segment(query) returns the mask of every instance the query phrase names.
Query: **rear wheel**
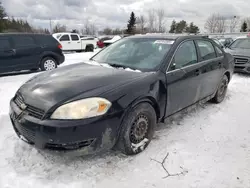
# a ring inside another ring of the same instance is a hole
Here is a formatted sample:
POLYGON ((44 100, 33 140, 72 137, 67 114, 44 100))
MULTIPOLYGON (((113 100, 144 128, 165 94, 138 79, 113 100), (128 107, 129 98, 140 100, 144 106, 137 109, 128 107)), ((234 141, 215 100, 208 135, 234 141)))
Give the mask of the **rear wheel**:
POLYGON ((156 114, 154 109, 150 104, 146 103, 141 103, 135 107, 130 110, 124 119, 123 123, 122 124, 120 135, 117 144, 117 148, 125 154, 128 155, 134 155, 139 153, 143 151, 149 144, 154 134, 154 130, 156 125, 156 114))
POLYGON ((94 46, 92 45, 87 45, 85 51, 88 52, 93 52, 94 50, 94 46))
POLYGON ((222 80, 213 99, 212 98, 212 102, 217 103, 221 103, 224 99, 226 95, 227 91, 228 83, 229 81, 227 76, 225 75, 224 75, 222 80))
POLYGON ((40 67, 42 71, 47 71, 52 70, 57 68, 57 62, 51 57, 46 57, 42 59, 40 67))

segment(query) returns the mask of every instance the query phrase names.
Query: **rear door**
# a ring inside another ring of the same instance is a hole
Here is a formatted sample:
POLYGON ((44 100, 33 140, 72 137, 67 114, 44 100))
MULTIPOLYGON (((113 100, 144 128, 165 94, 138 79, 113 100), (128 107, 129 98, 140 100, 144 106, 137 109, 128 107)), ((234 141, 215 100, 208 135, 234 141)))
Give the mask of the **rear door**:
POLYGON ((180 44, 175 53, 172 59, 170 66, 169 66, 166 74, 167 92, 167 99, 166 116, 173 114, 191 105, 199 100, 200 96, 200 87, 201 83, 200 66, 198 62, 198 56, 195 44, 193 40, 187 40, 180 44))
POLYGON ((59 39, 60 43, 62 46, 62 50, 72 50, 73 47, 71 43, 70 36, 67 34, 63 34, 59 39))
POLYGON ((222 77, 223 73, 222 63, 223 61, 224 55, 220 55, 216 53, 216 49, 221 51, 217 45, 213 45, 209 40, 205 40, 198 39, 200 40, 196 40, 196 43, 198 51, 199 59, 199 63, 201 66, 202 81, 201 88, 201 99, 205 98, 210 95, 214 93, 217 89, 219 83, 222 77))
POLYGON ((0 73, 6 72, 10 72, 13 71, 14 67, 13 68, 14 64, 12 63, 15 52, 15 50, 13 50, 13 48, 10 42, 9 37, 1 37, 0 35, 0 73))
POLYGON ((21 70, 28 70, 34 68, 36 68, 38 63, 39 63, 40 59, 41 50, 41 46, 35 42, 35 39, 30 35, 15 35, 11 36, 11 38, 12 41, 16 52, 14 57, 13 62, 14 64, 18 64, 18 69, 21 70))
POLYGON ((81 41, 79 37, 77 34, 72 34, 70 35, 71 39, 71 42, 72 50, 81 50, 81 48, 82 50, 81 41))

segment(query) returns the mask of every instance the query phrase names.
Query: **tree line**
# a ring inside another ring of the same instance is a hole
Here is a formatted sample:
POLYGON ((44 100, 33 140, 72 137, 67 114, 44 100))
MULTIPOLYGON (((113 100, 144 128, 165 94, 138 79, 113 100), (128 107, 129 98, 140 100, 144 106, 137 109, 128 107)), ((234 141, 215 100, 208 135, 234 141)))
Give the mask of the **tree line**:
POLYGON ((242 19, 238 16, 232 16, 228 18, 218 13, 212 13, 207 19, 205 23, 205 29, 210 33, 221 33, 228 32, 232 33, 235 32, 246 32, 250 31, 250 18, 244 18, 242 19))

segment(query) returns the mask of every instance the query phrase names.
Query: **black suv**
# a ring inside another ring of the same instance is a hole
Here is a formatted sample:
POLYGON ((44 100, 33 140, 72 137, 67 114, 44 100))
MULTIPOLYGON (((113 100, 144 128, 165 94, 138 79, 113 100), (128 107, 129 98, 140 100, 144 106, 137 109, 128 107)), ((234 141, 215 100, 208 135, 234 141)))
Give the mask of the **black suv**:
POLYGON ((0 34, 0 73, 3 73, 24 70, 38 70, 39 68, 44 71, 47 70, 51 70, 57 68, 57 64, 58 65, 64 62, 65 58, 62 52, 61 48, 61 44, 50 35, 38 34, 17 34, 0 34))

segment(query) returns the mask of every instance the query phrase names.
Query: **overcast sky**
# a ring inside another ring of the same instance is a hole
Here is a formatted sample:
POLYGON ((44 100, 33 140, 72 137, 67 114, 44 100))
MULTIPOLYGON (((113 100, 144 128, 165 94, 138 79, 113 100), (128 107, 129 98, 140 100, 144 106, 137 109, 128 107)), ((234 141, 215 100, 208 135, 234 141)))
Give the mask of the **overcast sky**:
POLYGON ((179 20, 183 19, 188 21, 192 21, 203 29, 204 27, 204 22, 211 13, 220 13, 228 17, 239 16, 243 17, 250 15, 249 11, 250 9, 248 0, 2 0, 4 6, 8 14, 15 17, 21 17, 26 19, 33 24, 38 26, 49 27, 49 19, 52 19, 54 24, 58 21, 63 24, 67 24, 69 29, 75 28, 80 29, 82 23, 87 19, 97 25, 99 29, 103 29, 104 27, 119 28, 125 28, 131 11, 134 11, 137 17, 142 14, 147 15, 147 10, 160 7, 165 9, 167 24, 168 28, 173 19, 179 20))

